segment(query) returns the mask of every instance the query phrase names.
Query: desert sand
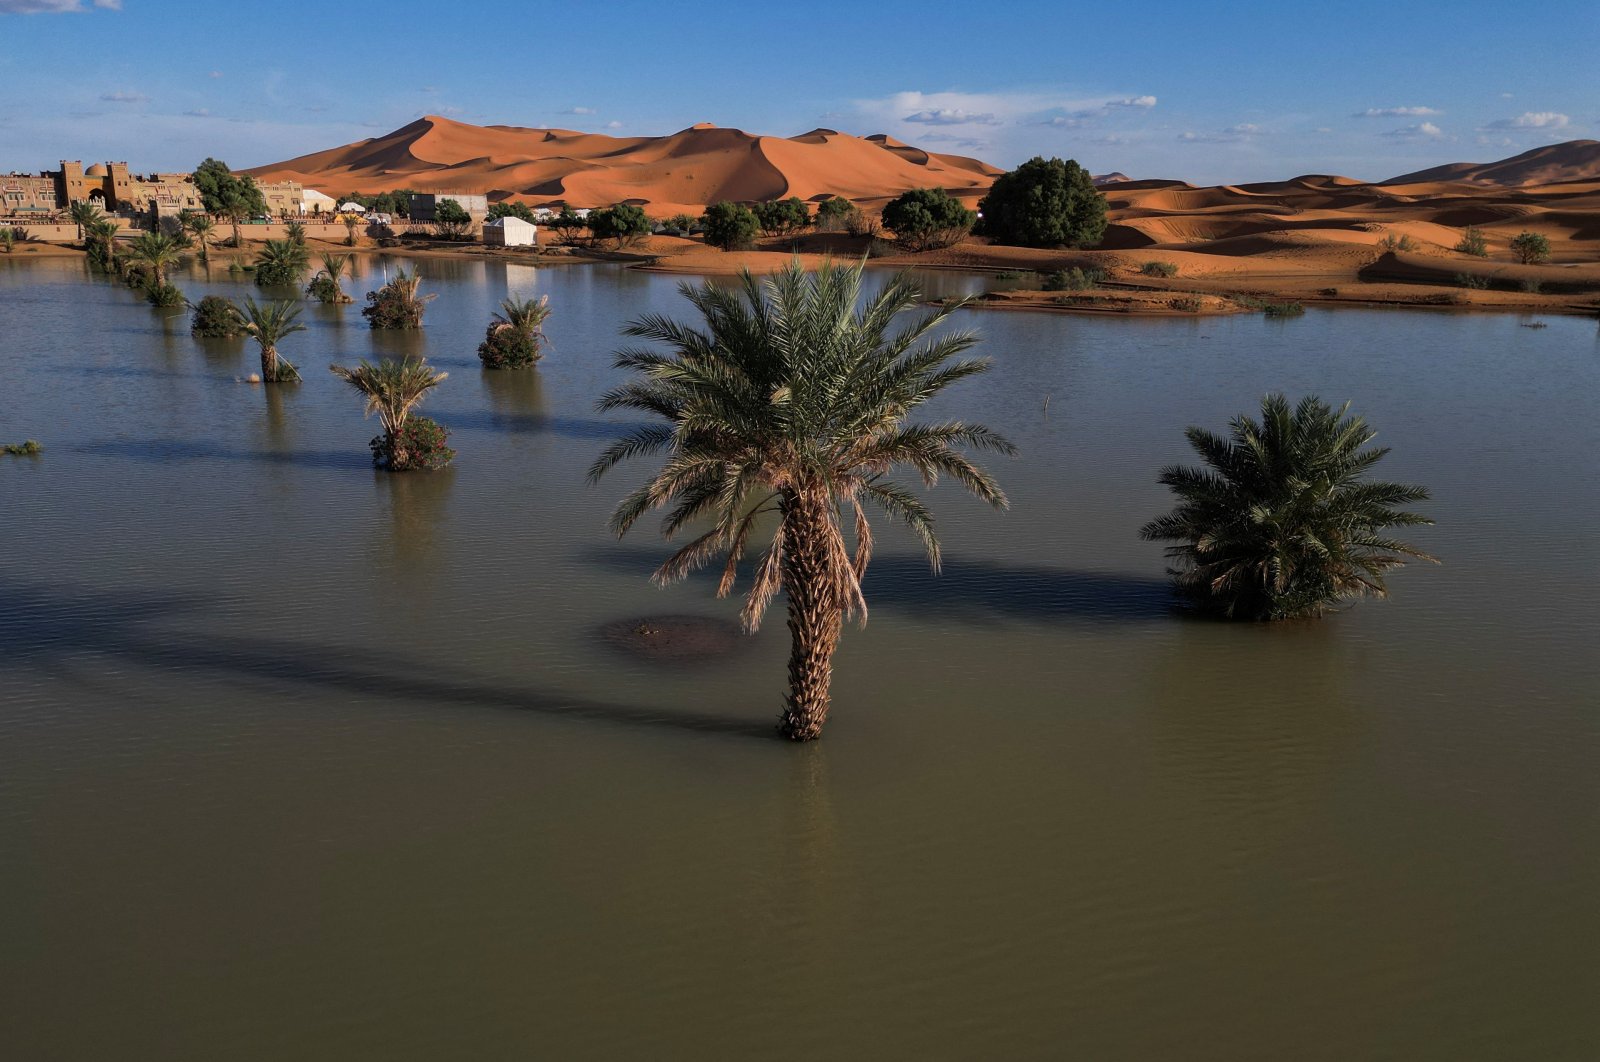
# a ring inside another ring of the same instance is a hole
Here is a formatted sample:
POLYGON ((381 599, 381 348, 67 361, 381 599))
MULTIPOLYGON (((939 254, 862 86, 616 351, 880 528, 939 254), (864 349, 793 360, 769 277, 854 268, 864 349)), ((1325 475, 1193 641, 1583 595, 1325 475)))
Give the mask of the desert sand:
MULTIPOLYGON (((1600 300, 1600 142, 1581 140, 1541 147, 1503 161, 1449 164, 1375 183, 1318 173, 1277 182, 1199 187, 1177 180, 1127 180, 1118 172, 1101 178, 1111 221, 1101 245, 1091 250, 1047 250, 994 246, 980 238, 919 255, 898 254, 892 240, 820 234, 761 241, 757 250, 724 254, 695 239, 654 237, 629 253, 645 268, 695 274, 771 271, 799 258, 809 268, 832 256, 872 256, 874 264, 1040 272, 1078 266, 1104 269, 1110 286, 1128 293, 1123 307, 1083 305, 1084 310, 1171 312, 1172 294, 1191 295, 1210 313, 1226 308, 1211 297, 1241 293, 1264 298, 1389 305, 1594 312, 1600 300), (1520 231, 1540 232, 1552 243, 1550 263, 1518 265, 1508 245, 1520 231), (1473 257, 1453 250, 1468 225, 1480 227, 1489 242, 1488 258, 1473 257), (1154 260, 1178 267, 1173 278, 1145 276, 1140 267, 1154 260)), ((266 179, 294 179, 334 194, 402 188, 489 193, 490 199, 593 206, 630 201, 655 216, 700 212, 708 202, 846 196, 870 213, 907 188, 941 186, 974 205, 1001 169, 974 159, 928 152, 885 136, 858 138, 822 128, 784 139, 701 124, 664 137, 618 138, 569 130, 478 127, 431 115, 380 137, 248 171, 266 179)), ((1074 309, 1070 302, 1017 291, 995 304, 1074 309)))

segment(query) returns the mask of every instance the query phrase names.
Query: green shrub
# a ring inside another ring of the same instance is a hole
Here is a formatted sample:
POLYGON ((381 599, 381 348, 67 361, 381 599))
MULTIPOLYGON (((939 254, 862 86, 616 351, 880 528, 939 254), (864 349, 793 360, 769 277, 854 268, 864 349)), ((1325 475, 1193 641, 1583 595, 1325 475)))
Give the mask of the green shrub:
POLYGON ((724 201, 708 206, 702 218, 706 242, 725 251, 745 250, 753 246, 759 223, 757 217, 748 207, 729 201, 724 201))
POLYGON ((1510 241, 1510 248, 1522 264, 1538 264, 1548 260, 1551 252, 1550 243, 1545 236, 1529 231, 1524 231, 1510 241))
POLYGON ((1411 252, 1420 249, 1420 244, 1410 236, 1405 234, 1397 235, 1390 233, 1378 242, 1378 246, 1383 250, 1388 252, 1401 251, 1411 252))
POLYGON ((943 188, 921 188, 905 192, 883 208, 882 224, 894 233, 901 246, 913 253, 952 246, 970 232, 977 219, 977 214, 946 193, 943 188))
POLYGON ((1538 294, 1542 292, 1542 283, 1539 279, 1527 278, 1520 281, 1519 286, 1519 290, 1524 293, 1531 294, 1538 294))
POLYGON ((373 329, 415 329, 421 327, 426 304, 435 296, 418 294, 420 279, 417 273, 400 270, 390 281, 377 290, 367 293, 367 306, 360 311, 373 329))
POLYGON ((1482 230, 1475 226, 1467 226, 1463 231, 1461 239, 1454 248, 1457 252, 1477 257, 1487 257, 1488 253, 1487 239, 1482 230))
POLYGON ((876 238, 881 235, 882 230, 881 219, 857 209, 846 215, 844 220, 845 230, 851 237, 861 237, 876 238))
POLYGON ((471 238, 472 219, 470 214, 456 199, 445 198, 437 201, 435 205, 434 225, 436 235, 443 239, 455 241, 464 241, 471 238))
POLYGON ((305 247, 291 240, 268 240, 258 255, 254 267, 256 285, 264 287, 278 285, 297 284, 309 265, 309 254, 305 247))
POLYGON ((375 467, 395 472, 413 470, 437 469, 449 464, 457 453, 447 445, 448 429, 429 418, 415 415, 407 418, 399 430, 392 434, 386 432, 374 437, 369 444, 375 467))
POLYGON ((812 222, 806 204, 796 196, 787 199, 760 203, 755 206, 754 211, 763 234, 770 236, 790 235, 801 231, 812 222))
POLYGON ((680 213, 664 219, 663 225, 666 229, 675 230, 682 234, 687 234, 698 224, 697 219, 688 214, 680 213))
POLYGON ((1300 302, 1271 302, 1263 304, 1261 308, 1263 313, 1269 317, 1283 317, 1300 315, 1304 313, 1304 307, 1300 302))
POLYGON ((478 349, 478 356, 486 369, 517 369, 532 365, 541 358, 545 339, 541 326, 551 313, 547 295, 536 299, 520 300, 512 296, 502 302, 501 312, 495 315, 486 329, 485 339, 478 349))
POLYGON ((608 208, 591 212, 588 221, 589 230, 595 239, 613 239, 618 248, 633 246, 651 233, 652 224, 640 206, 629 204, 617 204, 608 208))
POLYGON ((979 205, 978 234, 993 238, 998 243, 1033 247, 1092 246, 1102 239, 1106 225, 1106 199, 1094 185, 1091 175, 1074 160, 1035 157, 1011 172, 998 177, 979 205))
POLYGON ((179 288, 171 283, 150 281, 143 285, 146 299, 153 307, 166 308, 184 305, 186 301, 182 292, 179 288))
POLYGON ((1140 270, 1142 275, 1154 277, 1171 278, 1178 275, 1179 267, 1173 263, 1161 261, 1147 261, 1141 265, 1140 270))
POLYGON ((1490 277, 1466 273, 1459 273, 1455 275, 1455 283, 1461 287, 1476 290, 1483 290, 1490 288, 1490 277))
POLYGON ((209 338, 231 338, 244 335, 246 331, 246 322, 238 309, 229 299, 214 295, 207 295, 195 306, 191 324, 191 332, 194 336, 209 338))
POLYGON ((42 452, 43 448, 36 440, 29 439, 19 444, 6 444, 0 448, 5 454, 18 456, 35 455, 42 452))
POLYGON ((834 196, 817 203, 815 223, 820 231, 838 231, 847 229, 850 216, 860 214, 859 209, 850 201, 838 196, 834 196))
POLYGON ((1002 270, 992 275, 995 280, 1007 281, 1020 279, 1024 276, 1024 272, 1013 270, 1002 270))
POLYGON ((1049 273, 1042 279, 1041 288, 1045 291, 1076 291, 1092 289, 1098 286, 1104 281, 1105 275, 1104 271, 1098 268, 1083 269, 1077 266, 1069 269, 1049 273))
POLYGON ((1188 313, 1197 313, 1204 307, 1201 299, 1197 297, 1182 297, 1171 301, 1170 306, 1177 311, 1188 313))
POLYGON ((487 209, 487 220, 494 220, 508 216, 532 223, 536 220, 533 210, 525 203, 507 200, 493 204, 487 209))

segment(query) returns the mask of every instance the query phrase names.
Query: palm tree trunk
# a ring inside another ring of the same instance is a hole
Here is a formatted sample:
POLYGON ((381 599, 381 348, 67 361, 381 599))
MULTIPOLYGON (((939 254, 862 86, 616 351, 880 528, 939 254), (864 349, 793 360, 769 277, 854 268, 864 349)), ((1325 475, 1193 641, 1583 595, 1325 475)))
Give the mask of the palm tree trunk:
POLYGON ((274 346, 263 344, 260 353, 262 383, 273 382, 277 379, 277 356, 274 346))
POLYGON ((826 542, 826 496, 797 495, 785 500, 784 582, 788 605, 788 626, 792 641, 789 668, 790 691, 778 729, 789 740, 810 741, 819 737, 829 709, 832 660, 842 629, 842 615, 826 542))

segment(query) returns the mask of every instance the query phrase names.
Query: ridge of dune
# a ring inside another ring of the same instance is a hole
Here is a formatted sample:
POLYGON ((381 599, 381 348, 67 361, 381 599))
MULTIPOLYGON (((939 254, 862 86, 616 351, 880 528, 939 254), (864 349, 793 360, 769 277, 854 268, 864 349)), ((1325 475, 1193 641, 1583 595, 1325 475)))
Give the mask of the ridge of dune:
POLYGON ((1378 183, 1389 186, 1437 183, 1441 182, 1514 187, 1549 184, 1574 180, 1600 178, 1600 141, 1579 139, 1538 147, 1508 158, 1486 163, 1459 162, 1446 164, 1397 176, 1378 183))

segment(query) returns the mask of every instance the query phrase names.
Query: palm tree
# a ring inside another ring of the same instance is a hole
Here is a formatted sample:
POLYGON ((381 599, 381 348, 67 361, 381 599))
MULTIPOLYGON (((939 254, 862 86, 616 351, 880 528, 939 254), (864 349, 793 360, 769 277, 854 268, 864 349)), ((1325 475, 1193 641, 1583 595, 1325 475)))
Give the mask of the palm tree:
POLYGON ((345 242, 347 246, 355 246, 357 243, 357 231, 361 224, 361 219, 353 215, 348 215, 343 216, 342 221, 347 230, 347 236, 345 242))
POLYGON ((249 214, 250 206, 249 202, 235 195, 227 198, 224 203, 224 212, 231 224, 232 233, 231 240, 231 246, 238 248, 242 247, 241 223, 249 214))
POLYGON ((198 241, 202 261, 209 263, 209 242, 214 236, 216 229, 215 220, 208 214, 201 212, 189 213, 184 219, 183 224, 185 231, 198 241))
POLYGON ((609 528, 623 536, 646 512, 671 506, 662 528, 667 537, 708 520, 712 525, 662 564, 653 577, 659 583, 673 582, 725 552, 719 597, 733 588, 739 562, 763 517, 774 518, 771 541, 758 563, 740 618, 753 632, 779 588, 785 590, 791 639, 788 700, 779 725, 784 736, 801 742, 819 737, 829 708, 831 662, 845 617, 867 618, 861 583, 874 543, 864 504, 870 502, 911 527, 936 571, 941 558, 932 515, 918 495, 886 477, 897 466, 910 466, 931 487, 944 474, 996 509, 1007 507, 1006 497, 991 476, 961 452, 962 447, 1014 454, 1011 443, 985 426, 959 421, 908 424, 908 413, 948 386, 986 370, 987 361, 956 359, 978 341, 970 331, 930 336, 962 302, 951 303, 891 332, 898 315, 917 306, 922 293, 910 276, 900 275, 859 309, 863 269, 826 266, 810 278, 795 264, 763 282, 745 273, 738 291, 711 285, 680 288, 704 320, 700 329, 654 314, 631 323, 623 334, 667 345, 670 353, 637 347, 618 351, 615 364, 638 375, 601 398, 601 410, 629 409, 667 421, 636 429, 609 447, 590 468, 591 481, 636 455, 667 453, 666 466, 618 504, 609 528), (842 524, 852 520, 856 548, 851 556, 842 524))
POLYGON ((306 227, 302 222, 296 221, 290 221, 286 227, 286 236, 290 241, 302 246, 306 245, 307 231, 306 227))
POLYGON ((352 298, 342 290, 340 280, 350 261, 350 255, 322 252, 320 258, 323 267, 308 286, 307 293, 324 303, 341 304, 353 302, 352 298))
POLYGON ((1363 480, 1363 475, 1390 450, 1367 446, 1376 435, 1361 417, 1348 416, 1349 402, 1336 411, 1315 396, 1305 397, 1292 412, 1286 397, 1276 394, 1263 398, 1259 423, 1244 413, 1233 418, 1228 439, 1194 426, 1185 435, 1207 468, 1167 466, 1158 477, 1179 497, 1177 508, 1141 529, 1143 539, 1174 542, 1165 553, 1182 566, 1171 570, 1177 588, 1203 608, 1233 619, 1267 620, 1320 615, 1347 598, 1388 595, 1383 573, 1412 559, 1437 560, 1412 546, 1382 534, 1387 528, 1431 524, 1433 520, 1397 507, 1429 498, 1426 488, 1363 480))
POLYGON ((309 254, 305 246, 290 239, 266 241, 262 250, 258 252, 255 268, 255 281, 258 286, 267 286, 296 283, 309 266, 309 254))
POLYGON ((412 329, 421 327, 426 304, 437 296, 432 294, 422 295, 418 294, 421 278, 417 270, 407 271, 399 269, 394 277, 376 291, 367 293, 368 305, 361 311, 372 329, 412 329))
POLYGON ((478 355, 486 368, 521 368, 536 363, 541 357, 545 338, 541 326, 550 315, 548 296, 519 300, 513 296, 502 301, 500 313, 494 316, 486 331, 485 339, 478 349, 478 355))
POLYGON ((69 207, 69 215, 78 228, 78 238, 80 243, 85 242, 88 227, 103 216, 97 203, 93 200, 86 199, 71 203, 69 207))
POLYGON ((118 259, 115 246, 117 234, 119 230, 115 221, 101 215, 93 215, 84 224, 84 244, 90 263, 105 272, 111 272, 118 267, 118 259))
MULTIPOLYGON (((375 463, 396 471, 433 463, 403 450, 403 442, 412 412, 423 400, 428 392, 448 377, 448 373, 438 372, 421 358, 404 360, 382 359, 376 366, 364 359, 354 368, 330 364, 330 370, 366 397, 365 414, 378 414, 384 434, 372 442, 375 463)), ((437 443, 442 447, 443 433, 441 428, 437 443)), ((449 461, 446 456, 439 464, 449 461)))
POLYGON ((157 232, 146 232, 129 243, 129 256, 149 270, 154 287, 163 287, 166 283, 166 271, 179 261, 185 248, 182 242, 170 236, 157 232))
POLYGON ((260 348, 262 381, 266 383, 299 381, 301 377, 296 368, 277 353, 277 344, 289 335, 306 330, 306 326, 296 321, 301 309, 289 301, 275 301, 260 305, 247 295, 244 301, 245 331, 255 339, 260 348))

